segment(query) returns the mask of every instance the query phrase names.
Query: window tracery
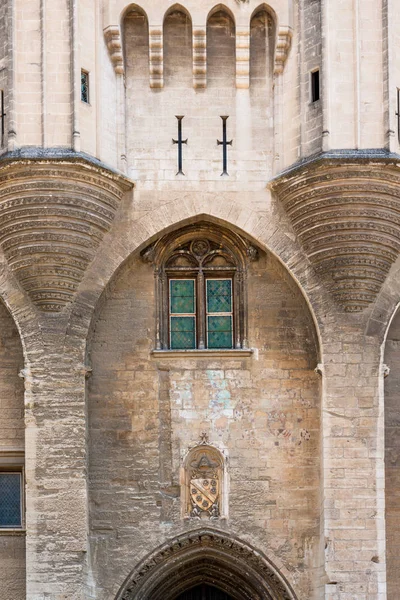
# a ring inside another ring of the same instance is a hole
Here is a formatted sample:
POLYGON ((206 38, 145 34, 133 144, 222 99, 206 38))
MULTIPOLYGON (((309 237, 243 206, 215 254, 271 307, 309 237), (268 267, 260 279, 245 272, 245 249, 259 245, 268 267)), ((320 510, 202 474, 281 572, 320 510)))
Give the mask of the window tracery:
POLYGON ((154 264, 156 289, 156 350, 165 350, 244 349, 248 348, 247 322, 247 270, 249 262, 257 258, 257 250, 239 235, 208 224, 191 225, 191 226, 163 237, 142 252, 143 259, 154 264))

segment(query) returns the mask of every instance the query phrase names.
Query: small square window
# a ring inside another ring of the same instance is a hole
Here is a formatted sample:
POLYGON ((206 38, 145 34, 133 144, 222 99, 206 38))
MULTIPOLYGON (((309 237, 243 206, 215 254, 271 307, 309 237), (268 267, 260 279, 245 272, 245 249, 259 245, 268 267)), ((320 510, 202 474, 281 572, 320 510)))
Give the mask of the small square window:
POLYGON ((320 76, 319 69, 315 70, 316 71, 311 72, 311 102, 315 102, 319 100, 320 98, 320 76))
POLYGON ((81 70, 81 101, 85 103, 89 104, 89 74, 86 70, 81 70))
POLYGON ((2 471, 0 474, 0 528, 6 529, 21 528, 22 526, 22 472, 14 472, 2 471))

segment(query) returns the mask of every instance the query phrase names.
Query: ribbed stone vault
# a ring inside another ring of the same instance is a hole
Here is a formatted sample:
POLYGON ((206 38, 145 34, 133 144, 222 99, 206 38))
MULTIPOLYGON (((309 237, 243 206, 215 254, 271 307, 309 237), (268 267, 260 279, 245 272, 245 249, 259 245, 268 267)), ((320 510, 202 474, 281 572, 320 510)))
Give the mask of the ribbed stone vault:
POLYGON ((70 156, 55 159, 41 158, 36 159, 8 157, 0 162, 0 242, 9 264, 23 287, 40 310, 50 312, 59 312, 71 301, 88 265, 91 261, 105 233, 109 230, 122 196, 132 185, 126 178, 105 168, 95 161, 71 154, 70 156))
POLYGON ((275 179, 270 187, 278 196, 291 220, 295 231, 305 251, 314 265, 316 271, 326 283, 335 299, 346 312, 360 312, 374 301, 391 266, 400 252, 400 199, 398 195, 400 180, 400 164, 394 158, 374 157, 358 159, 343 157, 339 158, 326 156, 299 166, 275 179))

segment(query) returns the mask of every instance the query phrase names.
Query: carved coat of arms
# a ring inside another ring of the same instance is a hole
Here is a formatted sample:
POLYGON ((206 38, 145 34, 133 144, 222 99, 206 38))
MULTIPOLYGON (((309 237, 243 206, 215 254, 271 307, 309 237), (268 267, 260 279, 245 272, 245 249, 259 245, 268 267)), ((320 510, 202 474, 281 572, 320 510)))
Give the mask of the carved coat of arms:
POLYGON ((190 484, 190 496, 192 508, 190 516, 200 518, 207 515, 212 519, 219 518, 219 497, 220 493, 219 470, 219 466, 218 462, 212 459, 204 449, 200 449, 195 454, 190 464, 191 471, 190 484))

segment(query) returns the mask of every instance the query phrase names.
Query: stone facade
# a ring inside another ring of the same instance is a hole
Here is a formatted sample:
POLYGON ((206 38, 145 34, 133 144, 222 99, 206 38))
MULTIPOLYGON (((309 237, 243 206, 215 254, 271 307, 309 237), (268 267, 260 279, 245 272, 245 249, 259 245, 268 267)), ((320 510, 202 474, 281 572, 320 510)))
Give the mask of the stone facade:
POLYGON ((208 0, 126 2, 121 0, 0 1, 0 224, 0 472, 18 471, 24 480, 22 528, 0 528, 0 600, 173 600, 197 584, 215 585, 236 600, 396 600, 400 582, 398 535, 400 529, 398 381, 400 274, 400 154, 397 116, 399 83, 400 13, 394 0, 273 0, 267 4, 249 0, 230 0, 218 5, 208 0), (238 341, 230 349, 167 349, 165 275, 157 260, 171 237, 187 236, 188 231, 221 249, 225 240, 235 240, 244 258, 235 272, 234 307, 238 341), (80 80, 82 69, 89 77, 89 102, 81 101, 80 80), (311 75, 319 69, 320 98, 311 97, 311 75), (182 127, 182 173, 178 157, 178 122, 182 127), (227 144, 226 174, 223 162, 223 123, 227 144))

